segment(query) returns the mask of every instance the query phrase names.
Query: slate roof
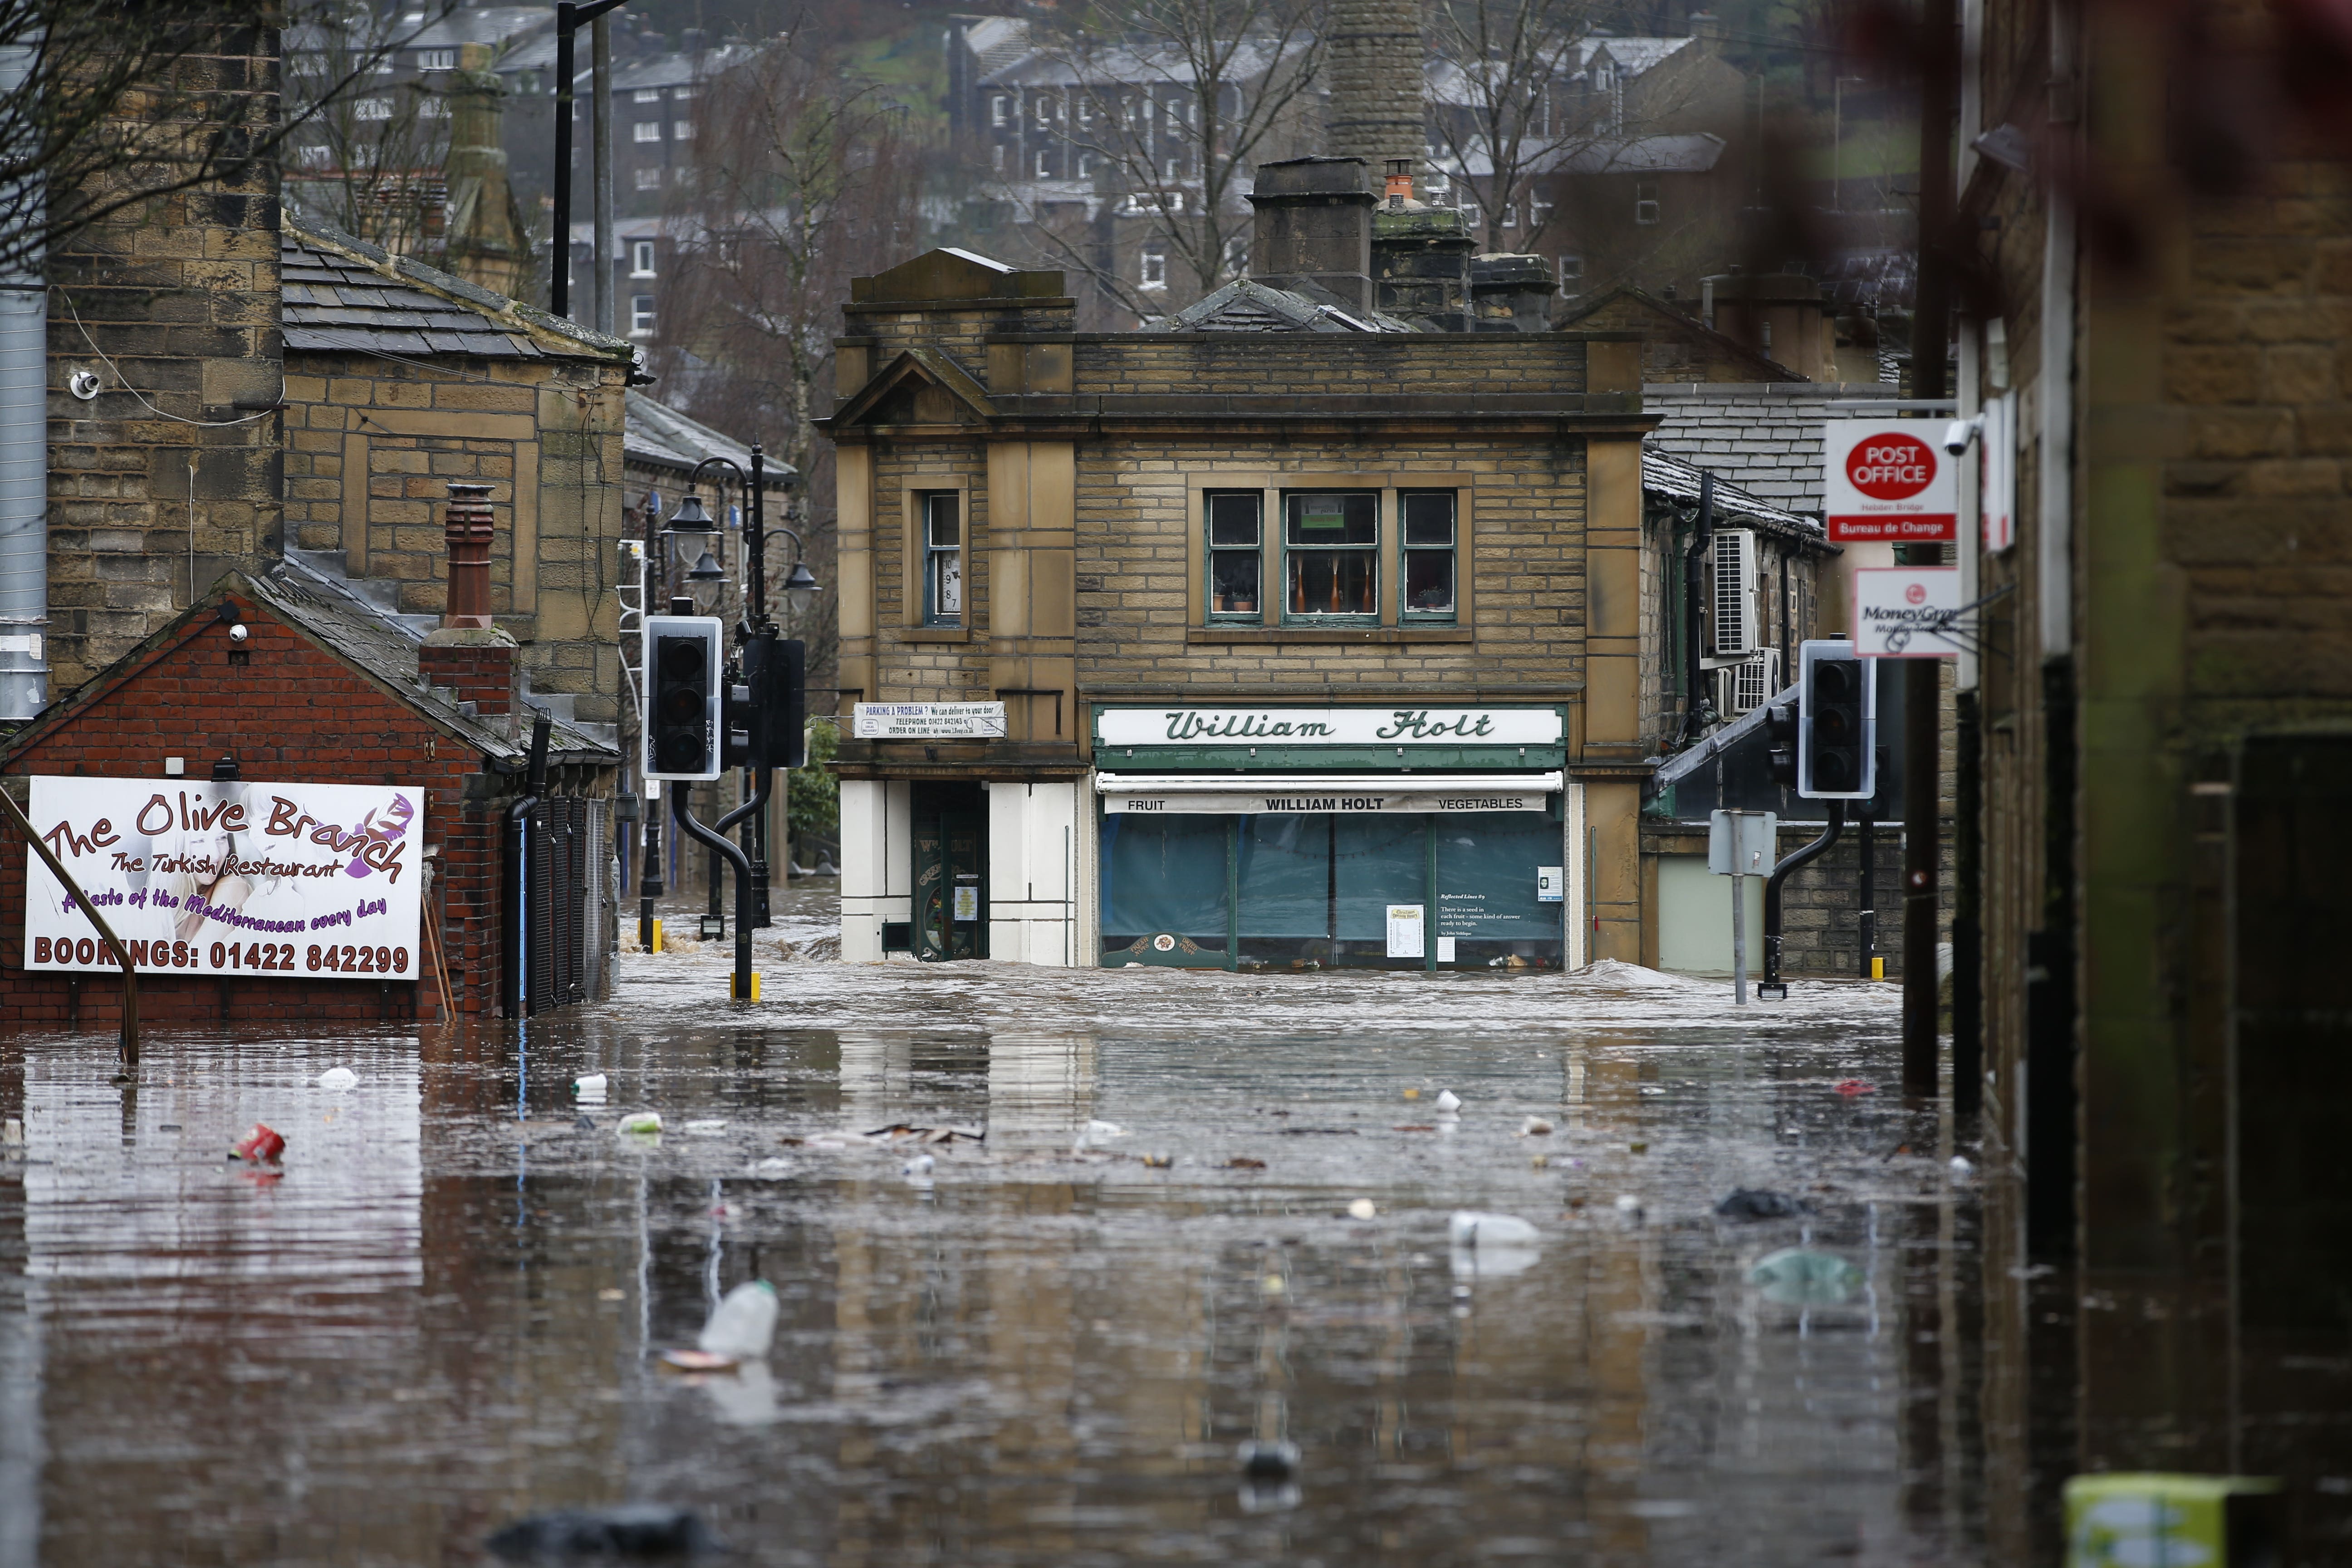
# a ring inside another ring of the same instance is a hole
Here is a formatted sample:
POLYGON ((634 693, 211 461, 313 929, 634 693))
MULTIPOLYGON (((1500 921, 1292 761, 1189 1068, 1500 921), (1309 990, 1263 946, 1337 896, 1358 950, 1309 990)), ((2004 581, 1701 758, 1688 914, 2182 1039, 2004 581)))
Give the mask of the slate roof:
MULTIPOLYGON (((750 447, 633 388, 626 392, 624 446, 625 462, 673 468, 683 475, 709 457, 722 457, 733 462, 748 476, 750 469, 750 447)), ((762 455, 766 489, 783 489, 796 477, 796 470, 788 463, 762 455)))
POLYGON ((281 230, 282 317, 285 345, 289 351, 363 352, 413 358, 448 354, 505 359, 634 357, 634 350, 623 340, 609 338, 333 229, 288 216, 281 230))
MULTIPOLYGON (((1718 526, 1748 526, 1786 537, 1832 554, 1839 552, 1827 542, 1824 525, 1815 518, 1779 508, 1734 486, 1718 475, 1714 496, 1718 526)), ((1645 494, 1695 508, 1700 499, 1702 469, 1645 443, 1643 453, 1643 481, 1645 494)))
MULTIPOLYGON (((207 616, 223 589, 249 595, 282 619, 306 632, 362 671, 392 689, 397 698, 492 760, 516 763, 527 760, 533 711, 524 713, 516 735, 509 736, 502 719, 475 717, 452 698, 448 689, 429 687, 416 673, 419 645, 387 619, 349 607, 309 588, 281 568, 259 579, 238 572, 223 580, 198 610, 207 616)), ((619 752, 574 726, 557 719, 551 725, 549 752, 551 762, 618 763, 619 752)))
POLYGON ((1664 417, 1645 441, 1645 450, 1657 450, 1709 468, 1766 503, 1793 511, 1818 512, 1823 509, 1823 421, 1833 418, 1948 416, 1954 401, 1903 399, 1893 384, 1794 383, 1650 383, 1642 387, 1645 412, 1664 417))
POLYGON ((1319 300, 1302 290, 1276 289, 1244 277, 1224 286, 1184 310, 1158 320, 1155 330, 1171 331, 1319 332, 1393 332, 1415 331, 1410 324, 1373 310, 1358 310, 1325 290, 1326 300, 1319 300))

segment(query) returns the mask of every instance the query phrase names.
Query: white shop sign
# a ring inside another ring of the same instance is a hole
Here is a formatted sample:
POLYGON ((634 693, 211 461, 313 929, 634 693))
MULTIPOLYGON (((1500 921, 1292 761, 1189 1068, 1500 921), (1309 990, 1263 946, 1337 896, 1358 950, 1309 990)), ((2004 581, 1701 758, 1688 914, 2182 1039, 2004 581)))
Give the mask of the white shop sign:
POLYGON ((1962 649, 1948 633, 1961 606, 1959 572, 1957 567, 1897 567, 1861 569, 1853 573, 1855 652, 1862 658, 1957 658, 1962 649))
POLYGON ((1824 511, 1829 537, 1837 542, 1933 542, 1957 539, 1956 462, 1939 446, 1945 424, 1931 420, 1829 420, 1824 425, 1824 511))
MULTIPOLYGON (((417 978, 421 973, 419 858, 424 830, 424 793, 407 786, 34 776, 27 815, 38 833, 95 905, 142 971, 291 977, 417 978)), ((28 846, 24 963, 33 970, 119 972, 91 921, 28 846)))
POLYGON ((1545 794, 1489 792, 1361 793, 1306 791, 1279 793, 1179 794, 1134 794, 1104 796, 1106 814, 1210 815, 1442 813, 1542 811, 1547 805, 1545 794))
POLYGON ((1557 746, 1564 742, 1564 720, 1559 710, 1548 708, 1305 707, 1158 707, 1105 709, 1099 715, 1097 731, 1102 747, 1233 746, 1557 746))
POLYGON ((853 718, 853 736, 857 739, 911 740, 1002 738, 1005 735, 1005 705, 1001 702, 947 703, 860 703, 856 704, 853 718))
POLYGON ((1274 776, 1099 773, 1096 783, 1106 814, 1202 815, 1307 814, 1325 815, 1542 811, 1563 786, 1562 773, 1554 771, 1519 774, 1414 775, 1401 773, 1274 776))

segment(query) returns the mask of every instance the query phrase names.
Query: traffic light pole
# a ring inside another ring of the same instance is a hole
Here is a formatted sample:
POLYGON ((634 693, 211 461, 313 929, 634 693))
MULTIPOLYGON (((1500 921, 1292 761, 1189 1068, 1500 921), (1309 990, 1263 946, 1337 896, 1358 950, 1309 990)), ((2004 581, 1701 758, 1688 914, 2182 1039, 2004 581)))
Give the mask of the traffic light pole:
POLYGON ((690 811, 690 784, 675 779, 671 783, 672 809, 679 830, 727 859, 735 869, 737 900, 734 976, 730 994, 736 1000, 751 1000, 752 974, 751 868, 749 858, 732 841, 695 819, 690 811))
POLYGON ((1843 823, 1843 801, 1833 799, 1825 802, 1828 814, 1824 832, 1815 840, 1778 862, 1767 880, 1764 898, 1764 971, 1757 988, 1758 999, 1787 997, 1787 984, 1781 977, 1782 939, 1782 887, 1790 874, 1828 851, 1839 837, 1843 823))

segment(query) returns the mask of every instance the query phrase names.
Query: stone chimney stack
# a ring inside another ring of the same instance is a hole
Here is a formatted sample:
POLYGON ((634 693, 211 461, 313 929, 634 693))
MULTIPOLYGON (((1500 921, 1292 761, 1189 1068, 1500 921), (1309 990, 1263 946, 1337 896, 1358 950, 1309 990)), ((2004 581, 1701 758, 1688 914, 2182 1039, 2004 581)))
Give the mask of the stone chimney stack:
POLYGON ((1330 90, 1326 121, 1326 152, 1332 156, 1360 158, 1374 169, 1384 169, 1390 160, 1407 159, 1416 172, 1422 166, 1426 151, 1424 56, 1418 0, 1334 0, 1326 66, 1330 90))
POLYGON ((1252 278, 1271 287, 1333 296, 1347 308, 1369 311, 1374 303, 1370 273, 1372 212, 1376 205, 1363 161, 1351 157, 1296 159, 1257 165, 1250 200, 1256 212, 1250 263, 1252 278))
POLYGON ((509 184, 507 156, 502 145, 503 84, 490 68, 492 54, 488 45, 467 44, 460 47, 460 68, 451 78, 451 143, 446 164, 448 194, 447 270, 490 291, 512 298, 524 289, 531 257, 523 213, 509 184))
POLYGON ((453 689, 458 700, 476 703, 478 715, 508 714, 513 706, 515 639, 495 626, 492 610, 490 552, 494 534, 494 516, 488 484, 450 482, 444 532, 448 556, 446 603, 440 627, 426 636, 418 654, 419 674, 429 685, 453 689))

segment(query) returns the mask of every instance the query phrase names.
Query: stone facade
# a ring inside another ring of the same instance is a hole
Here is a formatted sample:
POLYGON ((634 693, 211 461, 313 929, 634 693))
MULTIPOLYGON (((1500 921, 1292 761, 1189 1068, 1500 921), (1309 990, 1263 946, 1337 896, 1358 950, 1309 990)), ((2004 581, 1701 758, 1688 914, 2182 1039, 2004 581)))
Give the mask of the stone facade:
MULTIPOLYGON (((229 567, 255 562, 281 544, 282 444, 278 168, 261 158, 236 176, 133 203, 82 230, 49 257, 49 623, 47 632, 52 700, 91 677, 175 615, 229 567), (69 377, 84 370, 99 376, 99 395, 85 402, 65 390, 69 377)), ((184 90, 219 89, 264 100, 259 118, 272 117, 280 83, 277 29, 257 24, 220 28, 178 66, 184 90)), ((121 178, 151 180, 155 171, 142 164, 121 178)))
POLYGON ((1008 785, 1084 778, 1092 761, 1088 713, 1119 700, 1562 703, 1571 712, 1569 757, 1597 832, 1594 956, 1637 957, 1642 917, 1634 815, 1646 748, 1640 731, 1642 434, 1630 344, 1566 334, 1074 333, 1058 275, 999 271, 937 252, 859 285, 838 361, 845 398, 827 425, 838 447, 843 701, 1004 701, 1008 730, 1003 741, 845 742, 838 765, 845 782, 974 778, 1008 785), (1360 626, 1286 626, 1273 593, 1244 624, 1206 615, 1202 492, 1352 485, 1386 493, 1427 487, 1459 496, 1459 607, 1452 625, 1412 624, 1391 597, 1360 626), (962 625, 925 624, 918 497, 951 494, 963 524, 962 625))

